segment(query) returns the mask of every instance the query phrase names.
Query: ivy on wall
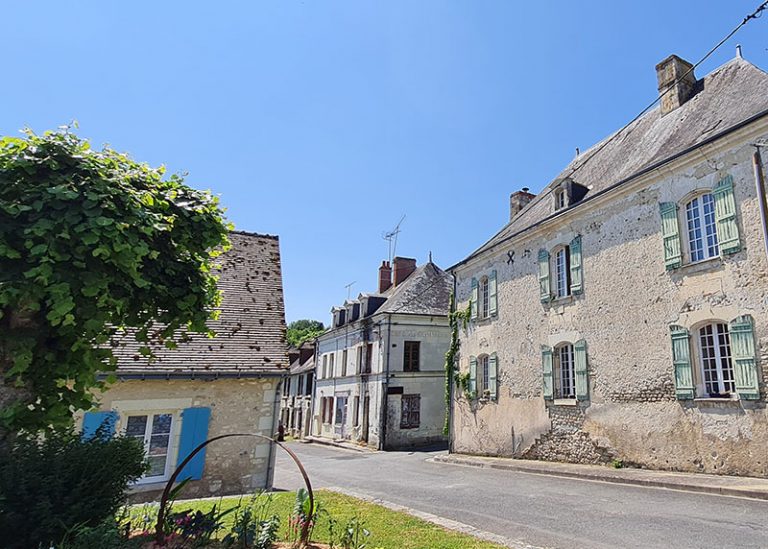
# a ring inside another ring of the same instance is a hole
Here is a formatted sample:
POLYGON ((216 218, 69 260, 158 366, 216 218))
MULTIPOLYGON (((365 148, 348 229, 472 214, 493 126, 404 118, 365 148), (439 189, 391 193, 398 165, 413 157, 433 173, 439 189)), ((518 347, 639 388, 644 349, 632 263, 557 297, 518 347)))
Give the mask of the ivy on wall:
MULTIPOLYGON (((206 332, 211 310, 221 302, 211 262, 228 245, 227 234, 231 227, 225 220, 216 196, 188 187, 179 174, 164 178, 164 168, 153 168, 106 147, 98 151, 66 128, 40 135, 27 130, 23 137, 0 137, 0 349, 0 441, 19 429, 31 432, 71 425, 73 411, 90 408, 94 401, 93 390, 106 387, 97 374, 115 370, 116 362, 109 342, 127 328, 140 343, 158 342, 171 349, 189 331, 206 332)), ((143 345, 140 353, 150 355, 149 346, 143 345)))
POLYGON ((470 306, 463 310, 455 310, 455 296, 451 292, 449 304, 449 325, 451 329, 451 337, 449 349, 446 353, 444 366, 445 372, 445 402, 446 410, 443 434, 449 435, 452 385, 455 384, 457 389, 461 389, 467 394, 469 390, 469 372, 461 374, 456 367, 456 359, 460 345, 459 338, 459 324, 461 323, 465 330, 470 318, 471 311, 470 306))

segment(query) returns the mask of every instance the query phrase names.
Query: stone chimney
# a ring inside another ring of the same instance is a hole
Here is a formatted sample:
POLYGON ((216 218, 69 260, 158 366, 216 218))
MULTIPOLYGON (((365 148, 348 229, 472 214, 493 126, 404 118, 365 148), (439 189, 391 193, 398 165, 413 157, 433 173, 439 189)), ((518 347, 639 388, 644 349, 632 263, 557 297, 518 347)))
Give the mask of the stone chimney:
POLYGON ((382 264, 379 268, 379 283, 378 292, 383 293, 392 286, 392 269, 388 261, 382 261, 382 264))
POLYGON ((529 188, 525 187, 521 190, 515 192, 510 195, 510 221, 536 196, 529 192, 529 188))
POLYGON ((675 55, 671 55, 656 66, 659 94, 664 94, 661 98, 661 115, 665 115, 684 104, 694 93, 697 83, 692 64, 675 55))
POLYGON ((393 261, 394 265, 394 278, 393 283, 395 287, 402 282, 412 273, 416 270, 416 260, 411 258, 395 257, 393 261))

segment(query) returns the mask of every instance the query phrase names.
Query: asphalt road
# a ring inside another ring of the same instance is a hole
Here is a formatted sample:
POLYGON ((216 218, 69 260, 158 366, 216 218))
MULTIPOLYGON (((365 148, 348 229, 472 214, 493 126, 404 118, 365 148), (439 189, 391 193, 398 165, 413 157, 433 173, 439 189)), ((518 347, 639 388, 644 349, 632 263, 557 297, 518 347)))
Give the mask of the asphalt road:
MULTIPOLYGON (((312 444, 288 443, 305 465, 314 487, 338 487, 467 524, 517 542, 540 547, 605 549, 624 548, 768 548, 768 502, 738 498, 570 479, 535 474, 458 466, 426 461, 438 452, 409 452, 363 453, 312 444)), ((278 452, 275 480, 276 489, 294 490, 303 485, 300 475, 285 452, 278 452)))

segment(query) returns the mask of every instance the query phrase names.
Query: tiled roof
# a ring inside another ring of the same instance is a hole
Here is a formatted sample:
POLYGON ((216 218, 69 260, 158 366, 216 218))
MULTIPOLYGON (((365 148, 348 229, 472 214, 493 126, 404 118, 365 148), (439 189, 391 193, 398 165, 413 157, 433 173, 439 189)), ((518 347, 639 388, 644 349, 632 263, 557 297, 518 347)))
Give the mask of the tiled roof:
POLYGON ((395 313, 433 315, 448 315, 450 294, 453 285, 451 276, 431 262, 429 262, 419 267, 397 286, 389 288, 383 295, 388 299, 375 313, 395 313))
POLYGON ((168 350, 161 346, 152 346, 158 360, 151 363, 138 353, 139 344, 127 336, 115 350, 118 361, 118 375, 192 375, 204 377, 222 375, 248 376, 278 373, 288 369, 285 338, 285 320, 280 257, 278 237, 240 232, 230 234, 232 248, 218 258, 220 264, 218 285, 223 294, 220 317, 208 324, 217 334, 212 339, 203 334, 192 334, 188 342, 180 342, 176 350, 168 350))
POLYGON ((552 190, 588 157, 588 162, 572 176, 572 180, 588 189, 585 200, 665 160, 673 157, 768 110, 768 74, 738 56, 698 81, 698 92, 681 106, 662 117, 659 106, 641 117, 624 130, 608 137, 577 157, 537 196, 509 223, 487 242, 468 257, 465 261, 486 251, 554 215, 552 190))

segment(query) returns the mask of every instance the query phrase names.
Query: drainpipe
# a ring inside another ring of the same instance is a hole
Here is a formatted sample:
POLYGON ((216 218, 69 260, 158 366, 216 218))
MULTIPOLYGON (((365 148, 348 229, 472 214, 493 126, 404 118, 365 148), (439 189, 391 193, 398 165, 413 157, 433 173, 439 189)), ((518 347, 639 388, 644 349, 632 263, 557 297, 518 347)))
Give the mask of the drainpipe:
POLYGON ((755 151, 753 157, 753 162, 756 190, 759 205, 761 222, 766 252, 768 258, 768 207, 766 203, 766 197, 764 179, 760 149, 760 145, 755 145, 755 151))
POLYGON ((388 390, 390 366, 391 336, 391 313, 387 313, 388 317, 388 324, 386 346, 385 373, 382 388, 383 395, 382 398, 380 425, 379 450, 384 450, 387 431, 388 397, 388 390))
MULTIPOLYGON (((308 412, 309 414, 309 429, 308 436, 314 435, 314 410, 315 398, 317 383, 317 375, 319 364, 319 345, 318 338, 315 338, 314 343, 314 371, 312 377, 312 387, 310 395, 310 404, 308 412)), ((304 438, 303 433, 301 438, 304 438)))
MULTIPOLYGON (((273 426, 272 430, 269 434, 270 438, 274 437, 278 428, 277 424, 279 421, 278 415, 279 415, 282 387, 285 378, 282 378, 276 383, 275 396, 273 408, 273 426)), ((270 442, 269 447, 270 448, 269 453, 267 473, 265 490, 271 490, 273 485, 275 464, 276 445, 274 442, 270 442)))
MULTIPOLYGON (((448 414, 448 448, 449 454, 454 452, 453 421, 454 421, 453 408, 455 384, 453 379, 449 379, 445 381, 449 384, 449 404, 447 412, 448 414)), ((457 281, 455 273, 451 272, 453 280, 453 294, 454 298, 453 301, 454 305, 453 310, 449 311, 449 315, 454 312, 456 308, 457 292, 457 281)), ((456 367, 455 360, 454 361, 453 369, 456 367)))

